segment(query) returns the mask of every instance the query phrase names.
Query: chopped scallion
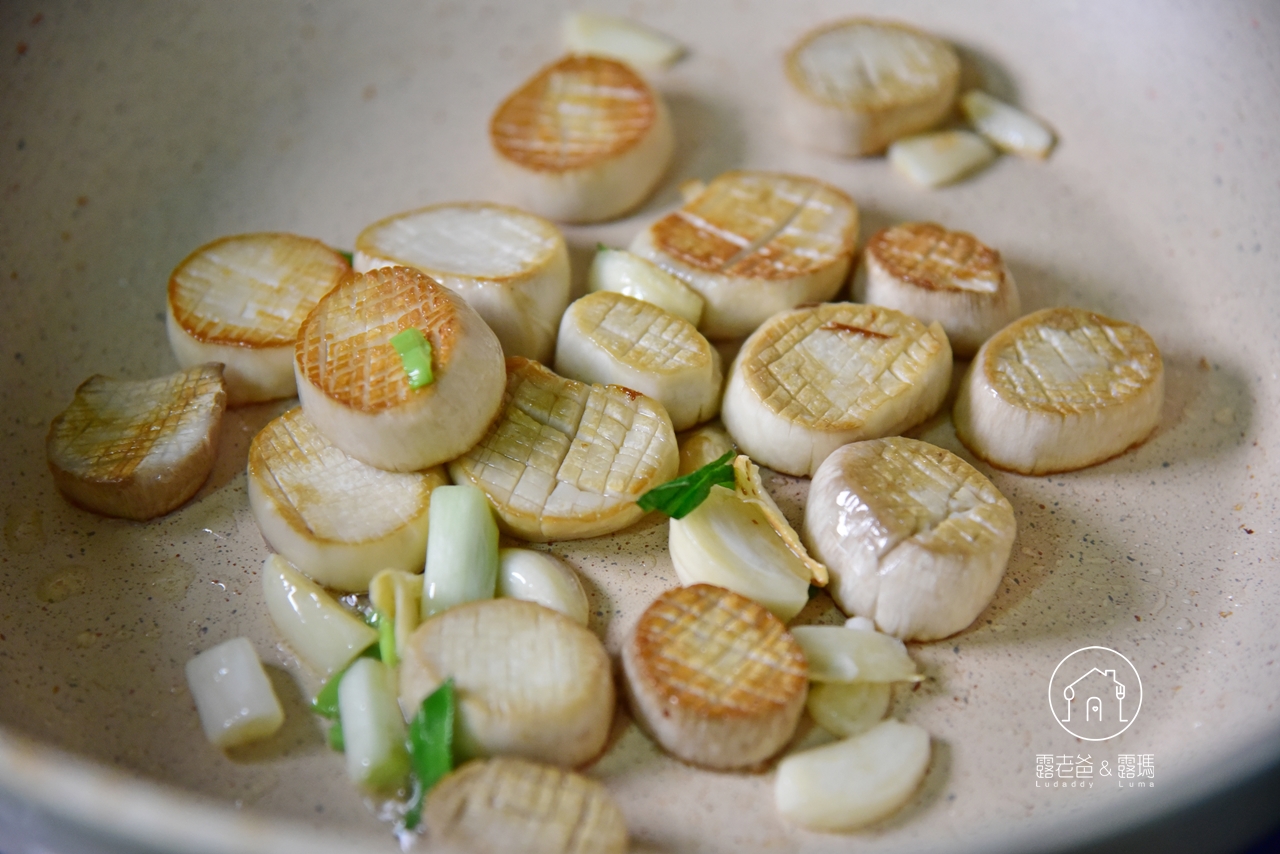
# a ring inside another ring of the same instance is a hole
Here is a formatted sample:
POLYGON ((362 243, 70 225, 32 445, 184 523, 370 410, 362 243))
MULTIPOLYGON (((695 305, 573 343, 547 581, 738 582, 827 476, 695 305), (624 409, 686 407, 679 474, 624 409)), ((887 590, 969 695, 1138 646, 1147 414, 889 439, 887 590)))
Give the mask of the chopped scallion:
POLYGON ((420 329, 410 327, 398 333, 391 338, 390 342, 400 356, 405 371, 412 389, 418 389, 432 383, 434 379, 432 368, 432 346, 420 329))
POLYGON ((327 742, 329 747, 336 752, 345 752, 345 741, 340 720, 334 720, 327 733, 327 742))
POLYGON ((312 701, 311 705, 312 711, 321 716, 333 720, 337 720, 339 716, 338 707, 338 686, 346 670, 345 668, 329 678, 322 686, 320 690, 312 701))
POLYGON ((381 660, 390 667, 395 667, 399 664, 396 649, 395 620, 384 613, 378 612, 377 626, 379 633, 379 642, 378 646, 381 660))
POLYGON ((456 704, 454 684, 451 678, 424 699, 420 708, 409 726, 409 751, 414 782, 412 798, 405 819, 407 829, 415 829, 421 820, 423 804, 428 791, 453 768, 453 734, 456 704))
POLYGON ((687 475, 673 479, 644 493, 638 500, 639 506, 646 511, 658 510, 676 519, 681 519, 700 505, 707 498, 713 485, 732 486, 735 482, 735 474, 732 462, 736 453, 730 451, 714 461, 687 475))

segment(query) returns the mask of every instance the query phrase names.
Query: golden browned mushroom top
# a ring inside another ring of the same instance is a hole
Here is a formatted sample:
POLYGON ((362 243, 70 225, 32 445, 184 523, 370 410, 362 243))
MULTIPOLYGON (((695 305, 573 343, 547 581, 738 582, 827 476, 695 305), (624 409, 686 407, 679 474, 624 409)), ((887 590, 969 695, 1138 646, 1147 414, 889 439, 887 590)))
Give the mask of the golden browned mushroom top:
POLYGON ((559 172, 581 169, 614 157, 636 145, 657 122, 659 108, 653 92, 639 75, 622 63, 596 56, 568 56, 544 68, 501 104, 490 121, 490 138, 500 156, 532 170, 559 172))
POLYGON ((638 676, 656 691, 663 700, 700 714, 718 717, 751 717, 788 704, 807 687, 808 670, 802 650, 779 619, 753 600, 712 585, 700 584, 664 592, 640 617, 633 639, 638 676))
POLYGON ((407 267, 385 267, 367 273, 346 275, 335 289, 325 296, 306 319, 296 344, 295 362, 302 376, 331 399, 367 413, 381 412, 433 391, 433 384, 412 390, 400 356, 389 341, 406 328, 420 329, 432 347, 432 366, 437 378, 447 371, 457 342, 460 298, 423 273, 407 267))

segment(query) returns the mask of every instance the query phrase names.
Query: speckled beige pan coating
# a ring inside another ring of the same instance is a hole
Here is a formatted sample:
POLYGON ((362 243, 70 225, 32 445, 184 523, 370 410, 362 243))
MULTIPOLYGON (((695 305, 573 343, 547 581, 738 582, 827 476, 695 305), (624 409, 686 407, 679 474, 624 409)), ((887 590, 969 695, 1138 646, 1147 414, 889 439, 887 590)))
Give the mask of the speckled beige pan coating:
MULTIPOLYGON (((678 159, 652 202, 626 221, 567 231, 578 271, 597 241, 617 247, 678 203, 677 182, 741 167, 815 174, 859 198, 870 232, 903 219, 933 219, 972 232, 1002 251, 1031 310, 1068 303, 1139 322, 1162 346, 1167 399, 1156 434, 1130 455, 1069 475, 1024 478, 977 465, 1011 501, 1020 527, 1005 582, 973 628, 944 643, 911 646, 928 677, 917 691, 896 691, 892 716, 928 728, 938 754, 921 788, 901 815, 851 838, 796 832, 775 817, 771 776, 700 772, 666 756, 623 718, 607 753, 588 770, 620 803, 637 850, 1016 853, 1047 844, 1066 846, 1174 808, 1273 757, 1280 741, 1280 660, 1272 649, 1280 600, 1280 405, 1276 220, 1280 8, 1264 0, 1177 6, 868 2, 866 14, 899 17, 963 45, 987 88, 1054 124, 1061 141, 1045 163, 1003 157, 974 179, 931 193, 910 186, 879 160, 844 161, 800 151, 780 136, 771 93, 784 83, 780 57, 804 32, 848 13, 846 4, 713 1, 632 6, 610 0, 599 7, 679 36, 690 52, 663 76, 680 138, 678 159), (1066 654, 1091 643, 1124 651, 1142 671, 1144 703, 1130 730, 1112 741, 1085 746, 1055 724, 1045 698, 1050 674, 1066 654), (1092 757, 1095 788, 1036 789, 1036 757, 1048 754, 1092 757), (1120 754, 1153 756, 1155 789, 1117 789, 1114 770, 1120 754)), ((165 281, 192 246, 251 229, 288 229, 345 248, 368 222, 435 201, 497 197, 484 128, 497 103, 560 49, 556 24, 567 7, 542 0, 515 4, 347 5, 284 0, 260 4, 0 5, 6 48, 0 194, 13 215, 0 219, 0 395, 4 416, 0 524, 0 827, 55 849, 93 850, 78 829, 48 830, 51 812, 173 851, 399 852, 395 839, 356 796, 305 705, 320 682, 279 645, 256 594, 267 548, 249 516, 243 472, 250 438, 288 403, 228 411, 212 476, 188 505, 148 524, 102 519, 63 502, 44 467, 42 444, 50 422, 86 376, 155 377, 175 370, 164 332, 165 281), (286 724, 275 740, 228 757, 205 744, 180 670, 189 656, 238 635, 251 637, 285 706, 286 724)), ((593 628, 613 653, 648 603, 674 583, 664 520, 652 519, 607 538, 548 546, 583 575, 593 628)), ((799 524, 806 482, 764 474, 792 525, 799 524)), ((1200 829, 1239 848, 1259 822, 1204 815, 1200 829)), ((964 455, 943 415, 915 434, 964 455)), ((837 618, 822 594, 799 617, 804 622, 837 618)), ((802 743, 820 739, 802 718, 802 743)))

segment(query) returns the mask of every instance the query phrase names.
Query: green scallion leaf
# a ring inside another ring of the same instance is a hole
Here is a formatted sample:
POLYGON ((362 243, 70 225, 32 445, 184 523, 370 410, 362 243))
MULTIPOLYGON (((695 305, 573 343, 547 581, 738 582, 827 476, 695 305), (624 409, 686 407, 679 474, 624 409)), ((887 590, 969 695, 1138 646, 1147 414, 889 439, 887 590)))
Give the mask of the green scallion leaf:
POLYGON ((345 741, 342 726, 340 720, 335 719, 329 728, 327 734, 327 742, 329 747, 336 752, 345 752, 345 741))
POLYGON ((717 485, 732 486, 735 482, 735 473, 731 463, 736 453, 731 451, 716 460, 687 475, 676 478, 646 492, 638 500, 639 506, 646 511, 658 510, 676 519, 681 519, 702 503, 709 494, 712 486, 717 485))
MULTIPOLYGON (((322 686, 320 690, 311 702, 311 708, 313 712, 321 716, 335 721, 339 719, 338 702, 338 687, 348 668, 344 668, 331 676, 322 686)), ((362 651, 359 657, 368 657, 381 659, 380 644, 374 644, 362 651)))
POLYGON ((391 338, 390 342, 400 356, 405 371, 409 379, 410 387, 416 390, 432 383, 434 379, 432 368, 432 346, 420 329, 410 327, 402 331, 391 338))
POLYGON ((453 733, 456 708, 456 700, 453 680, 450 678, 425 699, 409 726, 409 750, 414 781, 412 798, 405 819, 407 829, 415 829, 421 820, 423 804, 428 791, 453 768, 453 733))
POLYGON ((611 247, 608 246, 602 242, 597 242, 596 247, 598 252, 610 251, 611 247))
POLYGON ((321 716, 335 721, 339 718, 338 705, 338 686, 346 670, 344 669, 336 673, 325 682, 311 703, 312 711, 321 716))
POLYGON ((396 650, 395 621, 384 613, 378 612, 377 628, 379 632, 379 648, 381 661, 391 667, 396 667, 398 663, 398 656, 396 650))
POLYGON ((347 261, 348 265, 354 265, 354 253, 342 250, 335 250, 347 261))

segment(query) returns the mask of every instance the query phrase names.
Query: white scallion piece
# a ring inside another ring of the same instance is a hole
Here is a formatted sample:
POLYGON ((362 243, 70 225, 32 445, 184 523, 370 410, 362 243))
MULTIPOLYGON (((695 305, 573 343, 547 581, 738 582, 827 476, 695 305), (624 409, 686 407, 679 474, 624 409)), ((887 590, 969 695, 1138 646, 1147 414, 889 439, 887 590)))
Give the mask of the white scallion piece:
POLYGON ((588 601, 582 584, 576 572, 554 555, 530 549, 505 548, 500 550, 497 589, 497 596, 534 602, 566 615, 582 626, 587 626, 589 617, 588 601))
POLYGON ((394 672, 383 663, 371 658, 360 658, 355 661, 342 677, 338 687, 339 707, 348 775, 354 782, 368 790, 383 792, 393 792, 405 784, 411 764, 406 747, 406 725, 398 702, 394 672))
POLYGON ((927 187, 937 187, 954 182, 989 164, 996 156, 996 151, 983 137, 969 131, 951 130, 912 136, 895 142, 888 148, 888 159, 894 168, 917 184, 927 187))
POLYGON ((968 122, 981 134, 1001 150, 1021 156, 1042 159, 1047 157, 1055 142, 1054 134, 1045 124, 1032 116, 979 90, 971 90, 961 97, 960 106, 968 122))
POLYGON ((906 803, 918 787, 928 768, 931 750, 929 734, 919 727, 889 720, 858 736, 787 756, 778 765, 775 781, 775 800, 778 811, 785 819, 810 830, 840 832, 853 830, 890 815, 906 803))
POLYGON ((602 248, 597 253, 589 270, 587 292, 612 291, 652 304, 697 326, 701 319, 705 300, 694 290, 650 261, 626 250, 602 248))
POLYGON ((429 521, 430 534, 428 539, 421 605, 422 619, 464 602, 493 598, 498 570, 498 529, 488 499, 480 489, 468 484, 438 487, 432 494, 429 521))
POLYGON ((264 562, 263 573, 264 596, 269 614, 277 629, 299 658, 315 669, 327 675, 341 670, 363 651, 378 640, 378 633, 277 554, 271 556, 264 562))
POLYGON ((811 684, 805 707, 818 726, 839 737, 848 737, 860 734, 872 728, 884 718, 890 704, 892 690, 889 682, 823 682, 811 684))
POLYGON ((562 34, 566 52, 599 55, 622 61, 634 66, 649 69, 659 69, 669 67, 685 52, 680 43, 666 35, 627 19, 586 12, 569 14, 564 20, 562 34))
POLYGON ((390 619, 394 621, 395 646, 397 657, 402 657, 409 638, 420 623, 421 598, 423 583, 420 575, 393 569, 386 569, 375 575, 369 586, 370 602, 378 613, 380 619, 390 619))
POLYGON ((809 668, 809 679, 816 682, 845 682, 862 681, 873 682, 922 681, 917 666, 910 657, 902 641, 882 633, 838 626, 797 626, 790 630, 803 649, 809 668))
POLYGON ((247 638, 241 637, 224 642, 197 655, 186 663, 185 674, 207 738, 213 745, 224 749, 270 736, 280 728, 284 719, 284 713, 268 677, 252 644, 247 638))

